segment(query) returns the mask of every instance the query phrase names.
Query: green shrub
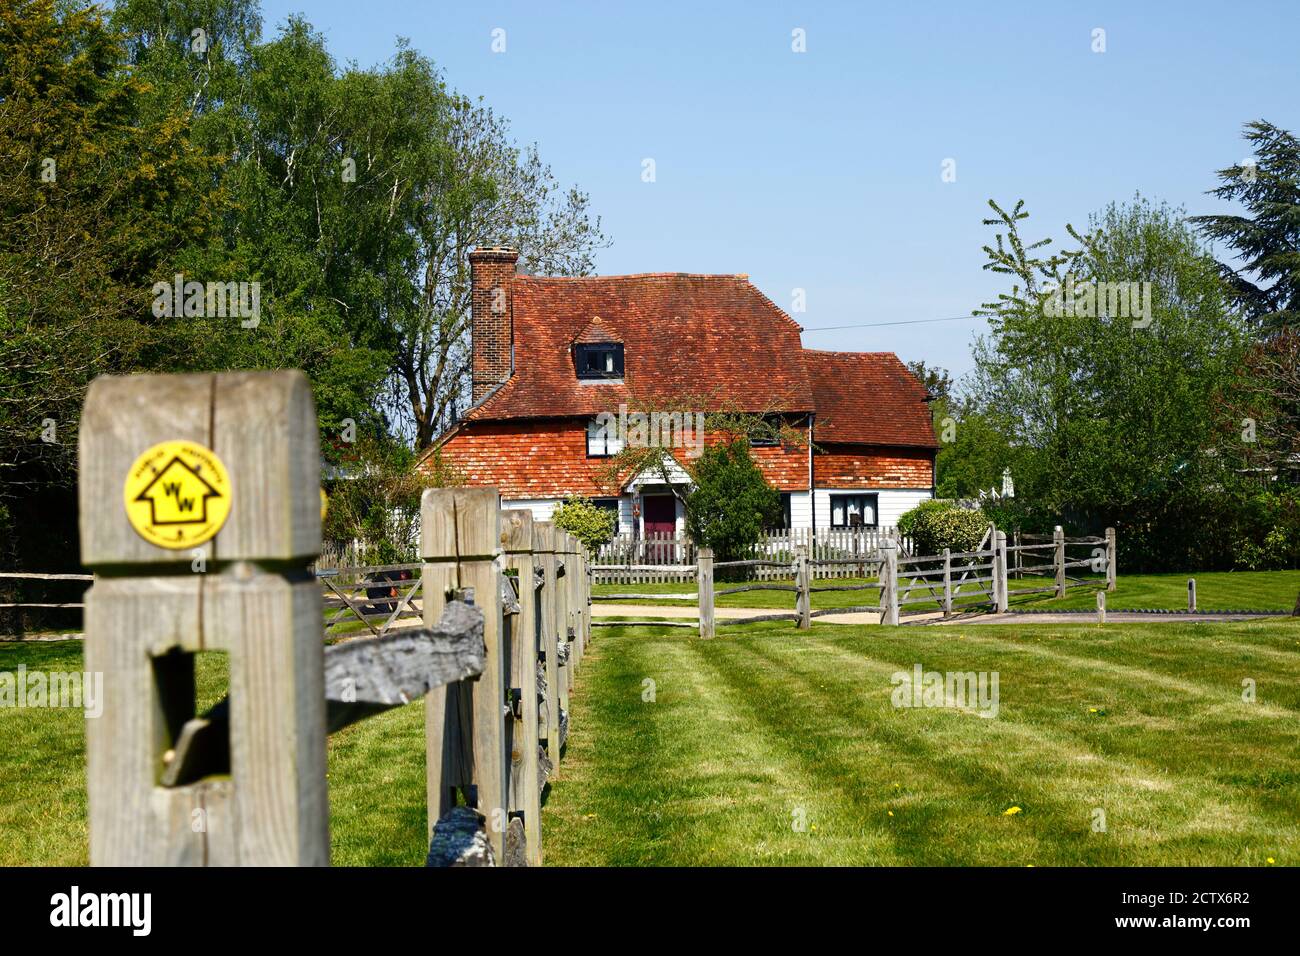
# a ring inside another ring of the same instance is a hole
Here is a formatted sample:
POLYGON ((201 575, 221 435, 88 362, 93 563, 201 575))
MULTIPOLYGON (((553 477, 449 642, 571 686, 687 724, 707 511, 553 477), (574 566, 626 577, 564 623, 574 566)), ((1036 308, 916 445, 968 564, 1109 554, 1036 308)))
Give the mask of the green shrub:
POLYGON ((1261 492, 1242 504, 1238 514, 1238 531, 1233 548, 1233 562, 1236 567, 1248 570, 1276 570, 1300 567, 1300 490, 1289 489, 1279 492, 1261 492))
POLYGON ((552 517, 555 526, 577 537, 587 549, 590 554, 594 554, 599 546, 610 541, 615 531, 617 519, 615 513, 608 509, 598 507, 580 496, 572 495, 554 510, 552 517))
POLYGON ((328 482, 328 507, 322 526, 322 536, 327 547, 347 563, 355 562, 362 565, 386 565, 418 562, 420 504, 423 488, 435 482, 426 475, 416 471, 414 453, 396 441, 365 438, 356 443, 353 462, 347 466, 347 475, 328 482))
POLYGON ((898 522, 900 533, 912 537, 917 555, 937 555, 947 548, 954 552, 973 552, 979 545, 990 524, 988 517, 981 511, 964 509, 947 502, 928 500, 901 516, 898 522))
POLYGON ((688 532, 697 545, 713 548, 715 559, 723 561, 747 558, 766 527, 774 523, 781 514, 780 493, 768 484, 751 455, 748 439, 706 449, 692 468, 694 487, 686 501, 688 532))

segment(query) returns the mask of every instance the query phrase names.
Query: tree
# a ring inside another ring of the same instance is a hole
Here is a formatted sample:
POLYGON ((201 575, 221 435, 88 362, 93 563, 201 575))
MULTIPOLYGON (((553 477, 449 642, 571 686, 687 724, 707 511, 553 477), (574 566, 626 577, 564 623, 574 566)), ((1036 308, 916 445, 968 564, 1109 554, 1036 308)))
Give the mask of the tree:
POLYGON ((1300 324, 1300 138, 1261 119, 1246 124, 1244 135, 1254 154, 1253 158, 1217 172, 1222 184, 1208 192, 1218 198, 1239 201, 1248 215, 1226 214, 1203 215, 1190 218, 1209 238, 1227 243, 1239 256, 1240 267, 1225 263, 1220 266, 1237 303, 1259 328, 1269 332, 1300 324))
MULTIPOLYGON (((448 90, 435 99, 445 133, 445 147, 404 186, 410 214, 404 225, 417 244, 402 273, 389 273, 383 305, 385 323, 395 332, 396 344, 389 383, 391 399, 417 449, 429 445, 454 409, 468 404, 470 298, 469 251, 480 244, 505 244, 520 250, 519 266, 522 272, 566 276, 591 274, 595 250, 609 244, 589 212, 589 197, 575 188, 562 189, 534 146, 520 148, 510 139, 508 125, 490 109, 448 90)), ((398 62, 414 81, 405 88, 416 94, 407 101, 421 101, 430 87, 442 88, 442 80, 427 60, 404 54, 398 62)))
POLYGON ((196 271, 257 276, 265 287, 268 328, 253 336, 222 328, 187 352, 196 366, 267 367, 276 362, 304 367, 312 378, 327 435, 346 417, 398 433, 418 448, 426 448, 457 411, 468 404, 470 289, 467 253, 478 244, 503 243, 518 247, 523 271, 560 275, 589 274, 595 250, 607 243, 582 191, 562 188, 534 146, 522 148, 511 139, 508 124, 489 108, 451 90, 434 64, 401 41, 391 59, 375 67, 338 70, 321 36, 302 18, 291 18, 275 39, 263 43, 254 0, 126 0, 116 17, 132 36, 132 60, 158 89, 161 102, 191 106, 196 134, 230 158, 223 174, 233 204, 219 243, 188 263, 196 271), (206 24, 206 51, 193 52, 192 24, 206 24))
POLYGON ((115 10, 136 73, 149 82, 155 111, 185 110, 195 137, 223 158, 217 174, 222 188, 221 229, 206 240, 180 245, 154 278, 169 281, 176 272, 196 281, 257 281, 261 290, 261 315, 253 328, 219 317, 155 320, 165 344, 143 357, 142 365, 192 371, 294 367, 304 369, 312 380, 325 449, 347 428, 377 439, 389 430, 376 396, 389 372, 392 337, 378 321, 376 275, 386 271, 388 250, 403 243, 399 224, 380 229, 392 184, 386 178, 410 141, 437 142, 415 115, 395 130, 391 124, 370 145, 388 158, 380 170, 360 163, 355 177, 343 175, 344 138, 365 122, 376 126, 397 111, 383 88, 368 97, 341 79, 320 35, 302 20, 291 18, 276 38, 262 43, 256 5, 246 0, 129 0, 115 10), (203 29, 201 49, 195 50, 195 29, 203 29))
POLYGON ((1223 396, 1235 385, 1245 340, 1243 323, 1232 310, 1216 265, 1175 210, 1138 199, 1128 205, 1111 205, 1092 219, 1086 235, 1069 229, 1080 249, 1042 258, 1043 241, 1026 245, 1019 237, 1022 203, 1009 214, 991 203, 1006 234, 987 250, 990 269, 1013 277, 1013 289, 985 307, 992 329, 974 348, 976 363, 968 394, 971 407, 999 431, 1006 448, 1014 450, 1018 508, 1043 526, 1066 521, 1094 529, 1123 523, 1131 557, 1150 566, 1185 567, 1211 559, 1198 544, 1201 529, 1224 505, 1223 489, 1238 482, 1225 454, 1219 454, 1224 413, 1223 396), (1105 289, 1121 286, 1134 292, 1150 291, 1150 315, 1130 315, 1103 296, 1103 308, 1062 310, 1060 287, 1105 289))
POLYGON ((690 470, 694 487, 687 497, 686 527, 696 545, 711 547, 719 560, 733 560, 743 558, 760 538, 764 527, 772 524, 781 516, 780 494, 767 483, 752 456, 747 439, 739 439, 706 449, 690 470))
POLYGON ((945 499, 977 497, 981 491, 1000 487, 1004 470, 1010 468, 1013 476, 1020 476, 1023 452, 1012 444, 1015 426, 995 409, 986 409, 954 402, 947 407, 948 414, 935 423, 936 431, 941 443, 936 459, 936 497, 945 499))
POLYGON ((907 367, 915 376, 925 389, 931 400, 946 400, 950 398, 953 387, 951 376, 947 370, 937 366, 930 366, 922 360, 906 362, 907 367))
POLYGON ((96 374, 134 370, 155 343, 155 332, 140 317, 148 316, 150 282, 174 249, 211 234, 219 198, 211 180, 218 159, 192 144, 184 115, 150 110, 148 84, 122 68, 124 48, 99 8, 46 0, 0 0, 0 163, 6 171, 0 178, 0 499, 43 485, 70 487, 74 481, 77 424, 84 388, 96 374))

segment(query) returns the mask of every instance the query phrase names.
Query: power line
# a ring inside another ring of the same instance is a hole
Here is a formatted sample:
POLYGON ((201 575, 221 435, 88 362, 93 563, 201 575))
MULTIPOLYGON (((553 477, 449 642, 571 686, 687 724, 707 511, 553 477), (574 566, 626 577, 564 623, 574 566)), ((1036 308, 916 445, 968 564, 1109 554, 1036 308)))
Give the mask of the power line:
POLYGON ((988 318, 987 316, 977 315, 964 315, 951 317, 913 320, 904 320, 884 322, 850 324, 846 325, 825 327, 814 327, 804 328, 803 331, 808 332, 877 327, 922 324, 988 318))

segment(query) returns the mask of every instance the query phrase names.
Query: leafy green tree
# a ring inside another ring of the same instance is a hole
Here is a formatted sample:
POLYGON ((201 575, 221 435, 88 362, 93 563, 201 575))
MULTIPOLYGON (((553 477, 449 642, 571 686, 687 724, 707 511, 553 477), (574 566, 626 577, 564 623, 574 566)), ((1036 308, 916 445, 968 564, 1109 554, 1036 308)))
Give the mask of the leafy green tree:
POLYGON ((949 398, 953 390, 953 382, 948 370, 937 366, 930 366, 922 360, 906 362, 907 367, 916 377, 932 400, 945 400, 949 398))
POLYGON ((686 525, 688 532, 697 545, 711 547, 717 560, 742 559, 760 539, 763 529, 777 522, 781 512, 780 495, 766 480, 752 457, 748 440, 739 439, 706 449, 695 462, 690 471, 694 487, 687 496, 686 525))
POLYGON ((1221 505, 1224 489, 1238 482, 1227 455, 1220 452, 1224 394, 1235 385, 1245 342, 1244 325, 1231 308, 1216 265, 1175 210, 1139 199, 1125 206, 1112 205, 1092 218, 1086 235, 1070 230, 1080 249, 1046 256, 1043 241, 1027 244, 1019 237, 1022 203, 1007 213, 991 202, 1003 230, 985 268, 1013 277, 1013 288, 985 307, 992 331, 975 346, 976 367, 969 389, 969 405, 998 430, 1013 456, 1018 508, 1029 522, 1049 526, 1060 521, 1091 529, 1119 525, 1128 560, 1153 566, 1186 567, 1218 558, 1205 554, 1200 530, 1221 505), (1053 287, 1069 275, 1075 283, 1150 283, 1151 313, 1144 318, 1118 314, 1074 315, 1051 305, 1053 287))
POLYGON ((1196 216, 1191 219, 1211 239, 1224 242, 1238 255, 1238 265, 1223 263, 1222 270, 1236 301, 1259 327, 1267 331, 1300 325, 1300 138, 1261 119, 1246 124, 1244 135, 1253 152, 1252 158, 1217 172, 1221 185, 1209 191, 1211 195, 1241 203, 1247 214, 1219 214, 1196 216))
POLYGON ((99 8, 46 0, 0 0, 0 164, 6 172, 0 178, 0 498, 51 485, 74 483, 77 424, 84 388, 96 374, 134 370, 153 346, 155 332, 148 325, 150 280, 175 249, 212 233, 219 198, 211 180, 218 159, 192 144, 184 115, 150 110, 148 84, 123 69, 123 44, 99 8))
POLYGON ((1003 471, 1009 467, 1014 478, 1020 475, 1025 451, 1013 444, 1014 424, 995 409, 983 409, 970 404, 953 402, 944 409, 949 414, 941 416, 935 424, 936 435, 941 439, 936 461, 936 496, 941 499, 976 498, 981 491, 1001 487, 1003 471))
POLYGON ((223 178, 232 207, 219 243, 190 258, 190 268, 207 273, 248 275, 263 281, 266 319, 255 335, 205 327, 185 352, 196 367, 302 366, 312 378, 327 435, 346 417, 395 431, 422 449, 468 400, 470 289, 467 251, 480 244, 507 243, 520 249, 522 270, 572 276, 592 271, 594 251, 606 243, 583 192, 561 188, 535 147, 519 147, 494 111, 451 90, 433 63, 401 42, 387 63, 339 70, 320 35, 302 18, 291 18, 276 38, 263 43, 255 0, 124 0, 116 16, 131 36, 133 63, 158 89, 161 103, 191 106, 195 133, 229 158, 223 178), (206 52, 193 51, 192 25, 206 25, 206 52))
POLYGON ((584 545, 590 554, 594 554, 601 545, 610 541, 613 536, 617 522, 616 514, 609 509, 601 508, 581 496, 572 495, 554 510, 552 517, 555 526, 577 537, 584 545))

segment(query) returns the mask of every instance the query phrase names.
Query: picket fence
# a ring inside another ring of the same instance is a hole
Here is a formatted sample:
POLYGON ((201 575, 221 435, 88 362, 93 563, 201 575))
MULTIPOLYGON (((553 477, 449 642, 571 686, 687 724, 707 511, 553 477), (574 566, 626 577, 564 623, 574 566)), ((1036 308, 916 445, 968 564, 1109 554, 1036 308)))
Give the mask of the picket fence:
MULTIPOLYGON (((868 575, 871 558, 885 541, 892 541, 904 552, 911 553, 912 541, 890 525, 874 528, 845 528, 823 529, 769 529, 742 560, 761 562, 752 566, 752 576, 757 580, 774 580, 789 576, 796 554, 803 550, 814 564, 812 573, 816 579, 861 577, 868 575)), ((687 535, 658 532, 640 536, 622 532, 598 549, 591 563, 596 584, 630 584, 688 582, 696 578, 698 549, 687 535)))

